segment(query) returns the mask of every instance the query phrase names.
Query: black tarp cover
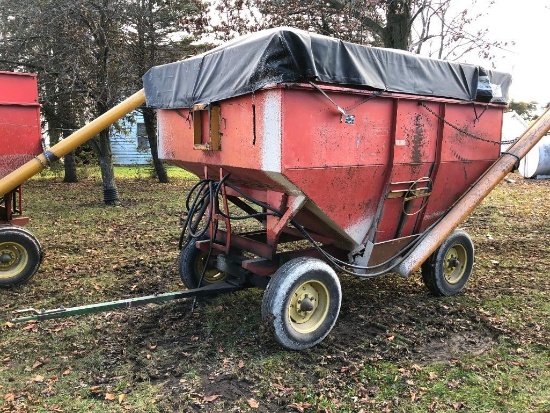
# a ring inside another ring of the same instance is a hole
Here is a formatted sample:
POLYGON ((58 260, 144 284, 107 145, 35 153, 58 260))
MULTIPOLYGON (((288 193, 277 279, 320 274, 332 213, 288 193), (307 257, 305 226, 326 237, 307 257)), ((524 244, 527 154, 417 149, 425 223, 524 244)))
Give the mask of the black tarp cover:
POLYGON ((478 66, 428 58, 398 50, 371 47, 346 42, 333 38, 290 28, 277 28, 242 36, 207 52, 184 60, 151 68, 143 77, 147 105, 156 108, 187 108, 253 92, 267 85, 292 82, 315 81, 341 85, 362 86, 380 90, 418 95, 454 98, 463 100, 507 103, 511 76, 506 73, 486 70, 478 66))

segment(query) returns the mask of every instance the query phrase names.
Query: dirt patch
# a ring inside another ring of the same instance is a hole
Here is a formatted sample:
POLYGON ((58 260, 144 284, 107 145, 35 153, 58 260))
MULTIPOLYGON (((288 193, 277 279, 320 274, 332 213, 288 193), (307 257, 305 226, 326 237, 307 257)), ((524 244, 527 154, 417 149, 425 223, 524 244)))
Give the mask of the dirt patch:
POLYGON ((455 359, 458 359, 468 355, 478 356, 489 351, 495 344, 495 340, 489 336, 480 331, 470 331, 461 333, 455 333, 443 338, 430 339, 424 344, 416 346, 411 350, 415 357, 420 362, 426 364, 436 362, 441 362, 445 363, 455 359))

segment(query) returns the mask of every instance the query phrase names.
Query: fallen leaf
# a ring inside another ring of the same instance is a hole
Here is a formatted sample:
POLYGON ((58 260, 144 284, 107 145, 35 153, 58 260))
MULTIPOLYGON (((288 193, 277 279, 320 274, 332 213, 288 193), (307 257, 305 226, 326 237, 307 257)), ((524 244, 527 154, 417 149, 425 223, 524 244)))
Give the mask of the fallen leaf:
POLYGON ((239 368, 243 368, 244 366, 244 362, 243 360, 239 360, 238 365, 239 368))
POLYGON ((124 394, 119 394, 118 399, 119 404, 121 404, 125 401, 126 395, 124 394))
POLYGON ((15 324, 10 322, 6 322, 5 325, 7 328, 11 328, 14 327, 15 324))
POLYGON ((7 402, 13 402, 15 399, 15 397, 13 393, 9 393, 4 396, 4 400, 7 402))
POLYGON ((43 382, 44 380, 44 376, 38 375, 34 376, 36 377, 31 378, 31 381, 36 382, 43 382))
POLYGON ((432 380, 436 379, 439 376, 434 372, 429 372, 429 379, 432 380))
POLYGON ((415 401, 417 396, 416 397, 416 393, 411 391, 410 393, 411 401, 413 402, 415 401))
POLYGON ((68 375, 72 372, 72 368, 70 367, 69 367, 63 371, 62 374, 64 376, 68 375))
POLYGON ((206 402, 212 402, 216 400, 222 396, 218 394, 214 394, 216 395, 206 396, 204 396, 203 401, 206 402))
POLYGON ((287 407, 289 407, 295 409, 299 412, 302 413, 306 410, 304 409, 311 407, 311 403, 301 402, 299 403, 293 403, 287 407))
POLYGON ((428 411, 431 412, 436 412, 437 406, 438 406, 438 402, 436 401, 432 402, 428 407, 428 411))
POLYGON ((106 393, 105 396, 105 400, 109 400, 110 401, 115 400, 115 395, 111 393, 106 393))
POLYGON ((252 398, 250 399, 248 399, 247 402, 251 408, 255 408, 254 409, 259 407, 259 402, 252 398))
POLYGON ((35 369, 43 365, 44 364, 40 361, 37 361, 33 364, 32 369, 35 369))

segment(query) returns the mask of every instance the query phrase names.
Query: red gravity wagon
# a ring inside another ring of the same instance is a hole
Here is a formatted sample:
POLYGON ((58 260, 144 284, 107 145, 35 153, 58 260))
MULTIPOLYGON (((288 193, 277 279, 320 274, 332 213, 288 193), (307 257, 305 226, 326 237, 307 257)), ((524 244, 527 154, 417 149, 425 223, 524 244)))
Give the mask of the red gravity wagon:
MULTIPOLYGON (((5 72, 0 72, 0 180, 42 152, 40 120, 40 106, 38 102, 37 81, 37 76, 32 74, 5 72)), ((14 189, 0 196, 0 287, 9 287, 23 283, 30 279, 38 270, 43 256, 41 247, 37 239, 28 231, 22 228, 30 220, 23 215, 23 203, 21 186, 19 185, 14 189)))
MULTIPOLYGON (((393 271, 410 276, 403 263, 457 201, 499 157, 503 111, 506 106, 511 75, 487 70, 477 66, 430 59, 400 51, 367 47, 301 31, 281 28, 239 38, 201 55, 150 69, 143 79, 147 105, 158 109, 158 136, 160 157, 201 177, 187 197, 188 210, 180 242, 179 271, 184 284, 191 289, 215 283, 231 283, 265 288, 261 314, 279 343, 290 349, 305 349, 322 341, 334 326, 340 309, 341 291, 338 273, 367 278, 393 271), (257 223, 251 230, 238 231, 236 223, 249 218, 257 223)), ((426 286, 435 295, 454 295, 462 290, 472 270, 474 250, 470 237, 459 229, 441 241, 439 247, 422 266, 422 276, 426 286)))

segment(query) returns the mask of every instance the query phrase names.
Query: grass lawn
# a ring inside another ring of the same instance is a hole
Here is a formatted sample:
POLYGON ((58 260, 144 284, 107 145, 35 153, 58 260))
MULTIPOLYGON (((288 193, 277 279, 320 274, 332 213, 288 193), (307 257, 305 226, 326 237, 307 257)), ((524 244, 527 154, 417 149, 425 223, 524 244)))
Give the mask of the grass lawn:
POLYGON ((488 412, 550 412, 550 280, 548 268, 550 253, 550 181, 524 180, 516 174, 502 182, 462 226, 472 236, 477 251, 473 275, 463 294, 448 298, 433 298, 423 286, 419 275, 406 279, 393 274, 365 281, 342 275, 343 304, 338 322, 328 338, 312 349, 296 353, 280 348, 261 324, 261 290, 247 290, 200 302, 192 314, 189 300, 70 318, 20 324, 11 324, 12 311, 23 308, 57 308, 178 290, 182 288, 175 264, 178 253, 179 222, 187 191, 196 179, 176 168, 169 170, 170 184, 160 184, 151 179, 147 168, 116 168, 116 177, 122 205, 108 208, 102 204, 102 186, 96 169, 88 169, 78 184, 63 184, 60 177, 50 174, 31 179, 24 187, 25 212, 33 219, 27 227, 40 239, 46 255, 38 274, 27 285, 0 291, 0 412, 488 412))

